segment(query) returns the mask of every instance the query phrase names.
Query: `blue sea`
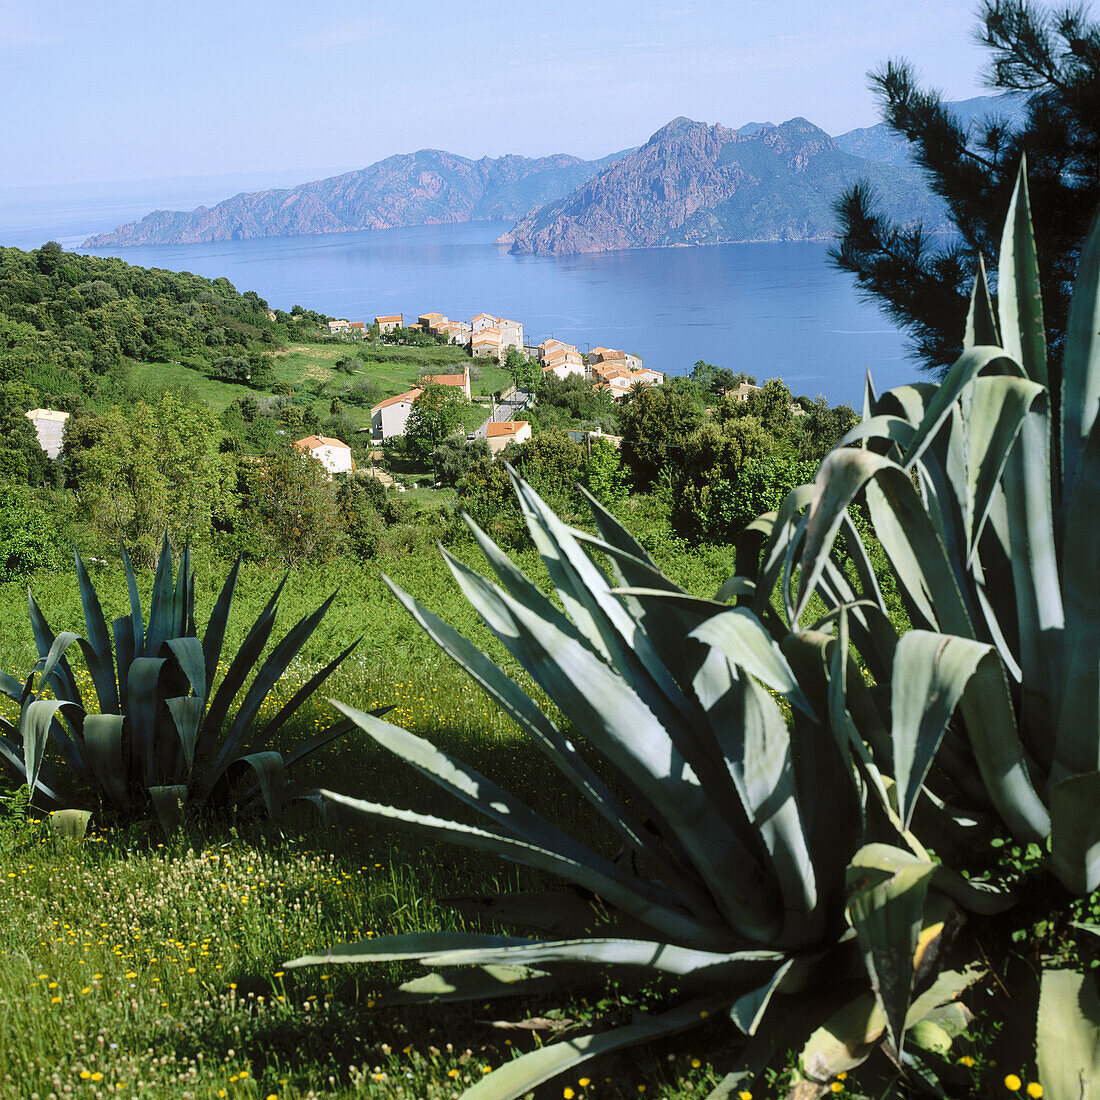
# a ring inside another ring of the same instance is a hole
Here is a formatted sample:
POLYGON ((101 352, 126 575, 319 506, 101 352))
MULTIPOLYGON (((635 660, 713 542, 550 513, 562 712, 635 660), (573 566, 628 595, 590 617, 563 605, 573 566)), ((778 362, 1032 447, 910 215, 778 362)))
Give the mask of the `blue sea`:
MULTIPOLYGON (((483 311, 522 320, 528 344, 553 336, 579 346, 614 346, 642 356, 647 365, 671 374, 687 374, 699 359, 764 378, 782 377, 795 395, 825 395, 832 403, 847 402, 861 409, 865 373, 869 368, 879 391, 914 379, 918 373, 903 336, 875 305, 862 300, 851 277, 828 266, 826 242, 752 243, 692 248, 650 249, 556 257, 512 255, 493 242, 511 223, 478 223, 178 246, 149 246, 87 251, 97 255, 115 255, 133 264, 228 278, 240 290, 255 290, 274 307, 289 310, 294 304, 352 320, 399 312, 410 318, 432 310, 462 320, 483 311)), ((0 191, 0 244, 31 248, 51 239, 76 249, 86 237, 159 208, 186 209, 230 195, 226 181, 183 182, 125 188, 104 185, 84 192, 0 191)))

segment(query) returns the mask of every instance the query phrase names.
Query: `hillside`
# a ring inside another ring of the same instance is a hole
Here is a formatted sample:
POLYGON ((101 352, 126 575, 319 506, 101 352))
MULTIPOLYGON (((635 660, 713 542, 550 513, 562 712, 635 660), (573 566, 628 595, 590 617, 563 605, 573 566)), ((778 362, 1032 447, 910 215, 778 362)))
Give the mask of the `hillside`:
MULTIPOLYGON (((912 164, 909 142, 889 128, 885 122, 874 126, 856 129, 837 136, 834 140, 840 149, 853 155, 895 166, 907 166, 912 164)), ((982 96, 948 104, 961 125, 970 125, 991 119, 1003 119, 1011 127, 1023 124, 1025 97, 1019 93, 1005 93, 997 96, 982 96)))
POLYGON ((239 194, 212 207, 201 206, 191 212, 155 210, 140 220, 88 238, 82 247, 108 247, 144 244, 176 244, 252 238, 318 234, 419 225, 516 218, 573 190, 613 161, 620 153, 590 162, 564 153, 536 159, 512 155, 472 160, 436 149, 389 157, 363 169, 285 189, 239 194))
POLYGON ((679 117, 656 132, 642 147, 622 157, 570 194, 522 218, 500 241, 511 244, 513 252, 576 253, 639 247, 712 244, 752 240, 801 240, 831 236, 835 231, 834 201, 846 187, 860 179, 869 181, 882 197, 884 210, 906 222, 922 219, 929 226, 947 225, 945 215, 914 169, 879 164, 845 153, 827 133, 801 117, 779 125, 755 124, 736 130, 679 117))

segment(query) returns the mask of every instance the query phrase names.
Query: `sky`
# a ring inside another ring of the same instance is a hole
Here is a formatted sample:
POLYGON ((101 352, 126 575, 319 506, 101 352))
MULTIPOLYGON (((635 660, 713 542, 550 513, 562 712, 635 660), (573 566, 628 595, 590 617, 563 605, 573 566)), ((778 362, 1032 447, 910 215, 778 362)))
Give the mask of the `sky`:
POLYGON ((879 121, 866 73, 889 58, 907 57, 925 80, 954 99, 983 94, 980 71, 988 58, 973 40, 976 4, 951 0, 684 0, 534 0, 396 3, 391 0, 183 0, 0 0, 0 66, 4 122, 0 188, 68 186, 116 181, 211 176, 279 186, 366 165, 393 154, 432 146, 467 156, 566 152, 593 158, 636 145, 676 115, 734 126, 803 115, 833 134, 879 121))

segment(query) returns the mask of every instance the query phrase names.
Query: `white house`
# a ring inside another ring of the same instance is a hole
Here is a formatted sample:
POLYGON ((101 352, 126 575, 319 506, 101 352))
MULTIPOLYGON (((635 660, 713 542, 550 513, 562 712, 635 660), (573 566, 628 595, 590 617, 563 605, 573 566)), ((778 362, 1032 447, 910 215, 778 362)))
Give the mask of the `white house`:
POLYGON ((328 327, 330 334, 336 334, 347 333, 350 331, 351 323, 345 319, 341 319, 328 322, 328 327))
POLYGON ((69 417, 70 413, 49 409, 40 408, 28 411, 25 415, 34 425, 40 446, 50 459, 58 459, 62 444, 65 424, 69 417))
POLYGON ((353 466, 350 447, 338 439, 316 435, 311 435, 295 442, 294 446, 321 463, 330 474, 351 472, 353 466))
POLYGON ((591 364, 604 363, 610 363, 622 369, 629 370, 642 370, 642 358, 629 354, 619 349, 613 349, 602 347, 594 347, 589 354, 589 360, 591 364))
POLYGON ((529 423, 525 421, 508 421, 506 422, 490 422, 486 427, 486 438, 491 453, 495 455, 499 453, 511 442, 522 443, 531 438, 532 431, 529 423))
POLYGON ((412 410, 413 404, 423 391, 418 387, 408 392, 385 399, 372 408, 372 432, 375 438, 385 439, 392 436, 404 434, 407 421, 412 410))
POLYGON ((546 365, 542 368, 543 376, 551 374, 563 380, 567 378, 571 374, 576 374, 582 377, 584 376, 584 366, 579 360, 575 361, 568 359, 563 359, 559 362, 546 365))

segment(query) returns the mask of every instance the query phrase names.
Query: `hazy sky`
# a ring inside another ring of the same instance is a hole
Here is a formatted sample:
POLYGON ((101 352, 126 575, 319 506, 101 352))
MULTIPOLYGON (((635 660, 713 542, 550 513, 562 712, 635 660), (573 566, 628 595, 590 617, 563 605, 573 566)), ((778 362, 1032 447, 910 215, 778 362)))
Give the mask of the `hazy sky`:
POLYGON ((395 3, 390 0, 0 0, 0 67, 4 124, 0 186, 299 170, 303 180, 427 146, 467 155, 567 152, 594 157, 636 144, 677 114, 732 125, 803 115, 833 134, 879 121, 865 72, 890 57, 907 56, 930 83, 958 99, 982 93, 979 72, 987 57, 973 42, 975 3, 944 0, 671 0, 665 3, 570 0, 395 3))

